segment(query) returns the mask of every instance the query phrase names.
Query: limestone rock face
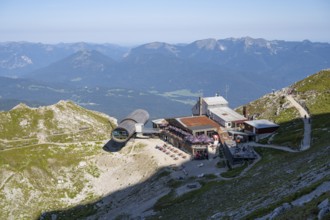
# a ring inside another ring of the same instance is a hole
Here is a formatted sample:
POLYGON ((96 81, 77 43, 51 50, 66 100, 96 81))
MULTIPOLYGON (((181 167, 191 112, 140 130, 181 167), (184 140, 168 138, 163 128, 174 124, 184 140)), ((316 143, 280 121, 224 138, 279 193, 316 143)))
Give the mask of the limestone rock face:
POLYGON ((322 219, 323 219, 323 218, 326 214, 330 212, 330 208, 329 199, 327 198, 318 205, 319 210, 320 210, 318 214, 318 218, 319 220, 322 219))

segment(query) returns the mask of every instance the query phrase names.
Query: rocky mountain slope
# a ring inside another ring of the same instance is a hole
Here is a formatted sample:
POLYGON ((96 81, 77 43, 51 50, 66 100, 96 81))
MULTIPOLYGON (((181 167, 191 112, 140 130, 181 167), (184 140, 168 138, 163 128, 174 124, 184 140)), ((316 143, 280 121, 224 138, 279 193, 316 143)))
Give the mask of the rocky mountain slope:
POLYGON ((158 151, 154 147, 157 141, 147 148, 145 143, 131 142, 125 148, 109 151, 108 146, 113 146, 109 139, 111 131, 116 125, 116 120, 102 113, 87 110, 69 101, 61 101, 55 105, 31 108, 21 103, 8 112, 0 112, 0 219, 54 219, 58 214, 51 214, 56 210, 69 210, 74 207, 78 207, 79 211, 73 214, 61 216, 61 218, 74 219, 95 213, 98 207, 104 206, 116 209, 119 215, 122 211, 121 203, 128 203, 135 208, 136 202, 142 199, 155 199, 169 190, 165 183, 170 179, 167 174, 158 172, 160 167, 168 166, 174 162, 164 160, 160 162, 157 158, 158 151), (104 201, 99 199, 112 194, 116 196, 104 201), (142 186, 131 190, 124 190, 137 185, 142 186), (156 181, 149 181, 150 177, 156 181), (150 184, 144 184, 146 180, 150 184))
POLYGON ((0 219, 33 219, 40 215, 42 210, 64 207, 100 196, 101 192, 96 190, 97 186, 94 182, 102 173, 96 157, 102 157, 102 148, 108 140, 112 130, 116 125, 116 120, 104 114, 84 109, 71 102, 62 101, 54 105, 36 108, 31 108, 21 103, 8 112, 0 112, 0 219))
MULTIPOLYGON (((302 140, 303 136, 303 122, 300 118, 299 112, 290 102, 286 97, 291 89, 285 87, 284 89, 267 94, 259 99, 245 105, 248 113, 248 117, 255 119, 267 119, 276 123, 280 125, 280 128, 271 136, 266 136, 264 139, 260 140, 261 143, 274 144, 282 146, 288 146, 294 149, 298 149, 302 140)), ((243 112, 243 105, 236 110, 241 113, 243 112)))
MULTIPOLYGON (((323 145, 329 142, 326 138, 329 131, 330 123, 330 71, 328 70, 323 70, 304 79, 295 83, 291 86, 264 96, 246 105, 249 116, 255 118, 265 118, 281 125, 280 129, 271 137, 266 138, 261 142, 273 144, 286 145, 296 148, 299 147, 303 134, 303 124, 298 112, 288 100, 286 97, 290 93, 311 115, 313 134, 312 133, 313 139, 312 140, 313 144, 323 145)), ((244 107, 242 106, 236 110, 242 113, 244 107)))
MULTIPOLYGON (((108 131, 115 125, 113 123, 114 119, 102 114, 86 110, 76 105, 72 102, 61 101, 55 105, 37 108, 30 108, 24 104, 20 104, 8 112, 1 112, 1 133, 0 138, 5 143, 12 142, 15 147, 17 144, 15 140, 37 140, 39 145, 54 140, 58 142, 70 140, 70 141, 74 141, 75 137, 83 137, 79 140, 89 141, 94 139, 98 140, 106 139, 108 131)), ((6 149, 10 147, 7 143, 1 149, 6 149)))
MULTIPOLYGON (((93 84, 85 82, 91 82, 96 81, 95 86, 99 85, 107 85, 101 81, 104 80, 104 72, 108 72, 111 71, 113 65, 115 65, 115 61, 109 57, 95 50, 90 51, 88 50, 82 50, 84 51, 79 51, 68 57, 64 59, 52 64, 45 69, 45 68, 40 69, 34 72, 33 73, 32 77, 41 81, 50 81, 49 78, 51 75, 51 82, 74 82, 77 86, 82 80, 82 86, 90 86, 93 84)), ((107 80, 111 80, 110 75, 107 80)))

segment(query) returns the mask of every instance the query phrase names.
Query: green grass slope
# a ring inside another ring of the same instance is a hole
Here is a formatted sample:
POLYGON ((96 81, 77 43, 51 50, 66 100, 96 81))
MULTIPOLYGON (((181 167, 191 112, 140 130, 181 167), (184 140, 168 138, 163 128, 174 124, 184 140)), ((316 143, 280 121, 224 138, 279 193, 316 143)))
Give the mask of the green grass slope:
POLYGON ((71 102, 61 101, 55 105, 37 108, 31 108, 22 104, 7 112, 0 112, 0 219, 33 219, 39 216, 42 211, 51 210, 67 207, 78 202, 89 201, 97 196, 90 192, 90 179, 98 177, 99 173, 94 156, 100 154, 105 143, 109 138, 112 129, 115 125, 114 119, 104 114, 87 110, 71 102))
POLYGON ((84 141, 103 140, 109 138, 109 131, 115 126, 111 118, 103 114, 87 110, 71 102, 60 101, 59 103, 51 106, 36 108, 30 108, 24 104, 20 104, 8 112, 0 112, 0 150, 14 147, 14 148, 41 143, 65 143, 79 141, 79 142, 84 141))
POLYGON ((330 135, 330 70, 323 70, 316 74, 310 76, 305 79, 294 84, 292 87, 296 92, 296 96, 298 100, 306 106, 308 110, 312 117, 312 146, 321 146, 326 145, 330 143, 329 139, 330 135))
MULTIPOLYGON (((300 144, 303 137, 303 122, 300 118, 299 112, 297 110, 294 106, 292 106, 285 96, 288 90, 289 89, 283 89, 283 90, 275 92, 271 94, 267 94, 259 99, 247 104, 246 106, 248 111, 249 116, 252 116, 256 119, 267 119, 276 123, 280 125, 280 127, 272 137, 268 137, 260 141, 263 143, 274 144, 279 145, 288 146, 292 148, 298 148, 300 144)), ((243 107, 240 107, 236 110, 242 113, 243 107)))
MULTIPOLYGON (((287 93, 291 90, 294 97, 300 104, 307 108, 312 117, 312 145, 322 145, 327 143, 326 136, 329 135, 330 121, 330 70, 323 70, 304 79, 287 88, 281 90, 264 96, 259 99, 247 104, 248 114, 258 119, 268 119, 280 125, 280 127, 274 135, 263 140, 260 142, 288 146, 297 149, 299 146, 303 137, 303 122, 300 118, 298 111, 294 108, 286 98, 287 93)), ((243 107, 241 106, 236 110, 242 113, 243 107)))

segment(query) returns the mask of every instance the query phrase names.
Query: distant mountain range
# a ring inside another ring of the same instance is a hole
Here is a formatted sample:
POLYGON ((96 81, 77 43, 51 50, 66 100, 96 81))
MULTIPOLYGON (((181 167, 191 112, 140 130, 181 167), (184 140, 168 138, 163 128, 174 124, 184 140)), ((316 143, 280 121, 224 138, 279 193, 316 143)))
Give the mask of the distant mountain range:
POLYGON ((14 76, 19 76, 23 75, 27 73, 49 65, 73 54, 78 51, 87 50, 96 50, 111 58, 116 60, 120 60, 123 56, 123 55, 129 51, 129 48, 123 47, 117 45, 109 44, 94 44, 81 42, 79 43, 71 43, 49 44, 36 43, 24 42, 4 42, 0 44, 0 75, 13 77, 14 76))
MULTIPOLYGON (((226 97, 229 101, 231 106, 241 105, 259 97, 273 89, 279 89, 322 69, 329 68, 330 64, 330 43, 314 43, 306 40, 302 42, 270 41, 245 37, 247 38, 231 38, 220 40, 210 39, 200 40, 187 44, 170 44, 158 42, 149 43, 132 48, 127 48, 109 44, 94 44, 82 43, 49 45, 20 42, 0 43, 0 75, 12 77, 23 77, 36 84, 48 85, 56 83, 58 89, 67 88, 73 89, 82 88, 94 89, 101 87, 110 89, 117 88, 128 90, 132 90, 163 97, 167 93, 185 90, 194 95, 165 96, 173 101, 189 102, 196 99, 196 94, 213 95, 217 92, 226 97)), ((29 101, 41 101, 30 97, 29 101)), ((16 100, 22 97, 11 97, 16 100)), ((173 102, 173 106, 179 102, 173 102)), ((1 92, 0 96, 5 97, 1 92)))

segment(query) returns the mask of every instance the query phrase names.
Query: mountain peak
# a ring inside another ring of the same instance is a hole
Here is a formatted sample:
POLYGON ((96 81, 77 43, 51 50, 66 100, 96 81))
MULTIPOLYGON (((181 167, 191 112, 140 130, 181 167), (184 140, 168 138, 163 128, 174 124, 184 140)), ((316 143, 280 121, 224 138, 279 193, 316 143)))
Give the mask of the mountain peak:
POLYGON ((177 48, 173 45, 167 43, 159 42, 151 42, 153 43, 146 44, 142 46, 144 49, 151 50, 155 50, 164 52, 174 54, 178 53, 177 52, 177 48))
POLYGON ((87 59, 94 59, 98 57, 104 57, 110 60, 112 59, 109 57, 108 57, 100 52, 95 50, 91 50, 85 49, 84 50, 80 50, 73 54, 73 55, 76 61, 77 60, 81 60, 83 61, 87 59))
POLYGON ((24 103, 19 103, 19 104, 12 108, 12 110, 21 109, 31 109, 29 106, 24 103))
POLYGON ((159 54, 173 56, 177 57, 179 52, 178 48, 174 45, 169 44, 161 42, 153 42, 151 43, 145 44, 132 49, 126 57, 126 58, 131 56, 135 57, 140 55, 144 55, 159 54))
POLYGON ((73 55, 73 57, 72 62, 75 66, 85 64, 85 65, 89 64, 92 59, 93 61, 93 53, 95 53, 94 51, 86 50, 81 50, 77 52, 73 55))
POLYGON ((217 47, 218 43, 216 39, 209 38, 211 39, 205 39, 196 41, 192 44, 194 44, 200 49, 213 50, 217 47))
MULTIPOLYGON (((102 113, 88 110, 78 105, 71 101, 66 101, 62 100, 55 104, 47 106, 41 106, 37 108, 31 108, 25 104, 21 103, 9 111, 9 115, 5 112, 3 117, 12 119, 14 126, 18 127, 22 126, 25 128, 30 127, 30 129, 21 130, 17 129, 17 133, 9 135, 23 136, 27 136, 31 138, 43 136, 49 136, 51 139, 51 135, 57 132, 72 132, 81 130, 83 128, 96 128, 104 130, 105 137, 109 128, 107 122, 116 123, 116 119, 102 113)), ((0 125, 7 126, 9 125, 4 125, 5 119, 0 125)))
POLYGON ((30 77, 37 78, 41 81, 48 81, 49 79, 53 82, 71 82, 75 84, 86 85, 95 85, 99 82, 104 82, 109 75, 107 75, 112 69, 116 63, 116 61, 100 52, 96 50, 89 50, 81 50, 52 64, 48 66, 38 70, 30 73, 30 77), (99 77, 95 77, 96 74, 99 77))
POLYGON ((73 102, 69 100, 61 100, 59 101, 55 104, 52 106, 58 106, 56 107, 60 106, 73 105, 79 106, 77 105, 73 102))
POLYGON ((169 47, 170 45, 166 43, 160 42, 151 42, 153 43, 146 44, 143 46, 147 49, 156 49, 169 47))

